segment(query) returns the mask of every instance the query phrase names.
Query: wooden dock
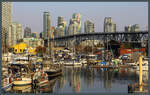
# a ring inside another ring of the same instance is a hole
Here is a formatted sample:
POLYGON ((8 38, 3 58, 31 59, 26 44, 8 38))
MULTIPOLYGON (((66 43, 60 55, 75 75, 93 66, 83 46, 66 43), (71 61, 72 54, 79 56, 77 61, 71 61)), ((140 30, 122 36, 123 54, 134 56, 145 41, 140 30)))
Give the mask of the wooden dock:
POLYGON ((132 68, 132 66, 123 65, 117 66, 108 66, 104 65, 104 66, 99 65, 90 66, 93 68, 106 68, 113 69, 126 68, 132 68))
POLYGON ((128 87, 128 93, 148 93, 148 83, 143 83, 142 87, 141 85, 142 90, 140 92, 140 87, 138 83, 133 83, 135 84, 129 84, 128 87))

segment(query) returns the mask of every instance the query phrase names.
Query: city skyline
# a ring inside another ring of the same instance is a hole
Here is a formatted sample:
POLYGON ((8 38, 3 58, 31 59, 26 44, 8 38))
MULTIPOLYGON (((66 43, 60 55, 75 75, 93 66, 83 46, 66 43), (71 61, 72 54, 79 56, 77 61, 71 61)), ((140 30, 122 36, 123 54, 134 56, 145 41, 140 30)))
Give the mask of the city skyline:
POLYGON ((84 29, 84 22, 87 20, 91 20, 95 25, 95 32, 103 32, 103 28, 104 20, 105 17, 112 17, 112 19, 116 25, 116 30, 119 31, 124 31, 124 27, 129 25, 138 24, 139 24, 140 28, 140 30, 147 29, 148 23, 148 3, 144 2, 126 2, 118 3, 120 2, 114 3, 108 2, 110 3, 96 2, 98 3, 90 2, 91 3, 86 2, 82 3, 75 2, 65 2, 61 3, 57 2, 44 3, 38 2, 34 3, 32 2, 30 3, 26 2, 20 3, 22 2, 14 2, 12 3, 13 9, 13 21, 16 21, 22 24, 23 25, 23 29, 26 27, 30 27, 33 32, 37 32, 39 33, 43 31, 43 12, 47 11, 50 12, 51 18, 51 26, 54 26, 56 29, 58 16, 62 16, 67 23, 67 28, 69 24, 69 20, 72 18, 72 14, 75 13, 80 13, 82 16, 82 33, 84 29), (81 6, 84 4, 86 4, 85 6, 81 6), (95 10, 98 9, 99 7, 99 10, 95 10), (142 16, 142 20, 141 18, 142 16))

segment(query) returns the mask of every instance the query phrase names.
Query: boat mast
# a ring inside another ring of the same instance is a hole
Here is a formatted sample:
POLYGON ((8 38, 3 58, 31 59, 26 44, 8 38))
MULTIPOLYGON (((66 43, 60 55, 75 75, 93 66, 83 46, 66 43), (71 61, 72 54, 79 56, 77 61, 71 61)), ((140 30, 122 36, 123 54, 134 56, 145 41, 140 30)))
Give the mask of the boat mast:
POLYGON ((48 33, 47 37, 48 43, 48 55, 50 55, 50 52, 49 47, 50 49, 49 44, 49 34, 50 30, 49 32, 47 28, 48 33))

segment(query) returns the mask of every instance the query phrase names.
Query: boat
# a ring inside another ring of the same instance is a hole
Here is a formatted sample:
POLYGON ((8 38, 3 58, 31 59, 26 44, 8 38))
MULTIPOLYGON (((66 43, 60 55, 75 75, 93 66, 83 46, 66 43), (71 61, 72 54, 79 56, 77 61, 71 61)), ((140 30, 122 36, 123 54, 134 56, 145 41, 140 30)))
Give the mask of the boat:
POLYGON ((30 78, 26 78, 20 77, 22 78, 17 78, 14 80, 13 85, 18 86, 31 85, 32 83, 32 79, 30 78))
POLYGON ((32 88, 32 85, 27 85, 23 86, 13 86, 13 88, 12 88, 15 92, 19 92, 24 93, 31 92, 32 88))
POLYGON ((65 66, 74 66, 74 65, 73 61, 67 61, 62 64, 65 66))
POLYGON ((56 77, 57 78, 50 79, 47 84, 46 82, 45 85, 40 86, 37 88, 36 89, 36 93, 42 93, 40 92, 45 93, 52 93, 55 86, 55 84, 58 78, 56 77))
POLYGON ((28 64, 29 62, 29 58, 24 56, 22 56, 18 57, 14 58, 14 59, 12 63, 13 63, 16 62, 14 63, 24 64, 28 64))
POLYGON ((74 64, 73 62, 74 66, 82 66, 82 61, 78 60, 80 61, 74 60, 74 64))
POLYGON ((51 78, 62 75, 63 69, 63 65, 61 64, 58 65, 54 64, 43 64, 43 70, 48 76, 48 78, 51 78))
POLYGON ((46 70, 45 73, 47 73, 48 77, 50 78, 62 75, 62 69, 57 70, 53 69, 49 69, 51 70, 46 70))
POLYGON ((31 74, 29 74, 29 69, 28 64, 19 64, 21 63, 17 64, 19 63, 15 63, 13 64, 9 64, 10 66, 11 71, 12 69, 12 73, 14 78, 13 85, 18 86, 30 85, 32 83, 31 74))
POLYGON ((13 78, 11 77, 4 76, 6 77, 2 79, 2 90, 7 91, 11 90, 11 88, 13 84, 13 78))
MULTIPOLYGON (((142 70, 144 71, 148 71, 148 64, 142 64, 142 70)), ((138 65, 133 67, 138 71, 139 71, 139 64, 136 64, 138 65)))
MULTIPOLYGON (((148 71, 148 58, 143 58, 142 70, 144 71, 148 71)), ((138 64, 132 67, 138 71, 139 71, 139 62, 136 63, 138 64)))

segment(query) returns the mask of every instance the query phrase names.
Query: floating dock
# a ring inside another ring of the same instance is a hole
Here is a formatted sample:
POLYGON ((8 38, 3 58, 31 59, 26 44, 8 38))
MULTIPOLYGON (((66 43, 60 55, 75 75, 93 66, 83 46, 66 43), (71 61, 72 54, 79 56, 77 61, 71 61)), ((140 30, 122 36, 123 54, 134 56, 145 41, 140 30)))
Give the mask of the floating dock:
POLYGON ((108 68, 113 69, 126 68, 132 68, 132 66, 123 65, 117 66, 108 66, 104 65, 106 66, 96 65, 94 66, 90 66, 93 68, 108 68))

